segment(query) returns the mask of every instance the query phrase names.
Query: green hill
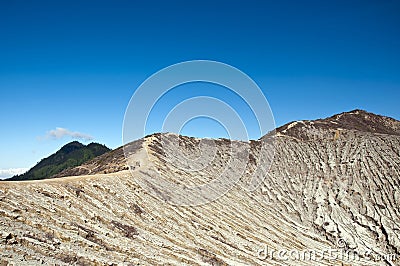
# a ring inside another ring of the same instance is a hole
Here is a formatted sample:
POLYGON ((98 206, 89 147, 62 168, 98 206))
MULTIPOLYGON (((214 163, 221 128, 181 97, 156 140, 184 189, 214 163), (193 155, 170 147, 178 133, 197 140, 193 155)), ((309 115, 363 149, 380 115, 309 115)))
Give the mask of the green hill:
POLYGON ((29 180, 36 180, 49 178, 54 175, 59 173, 64 170, 73 167, 78 166, 98 156, 111 150, 104 145, 96 143, 91 143, 87 145, 84 145, 77 141, 72 142, 67 144, 60 149, 60 150, 46 158, 43 159, 31 169, 25 173, 21 175, 17 175, 12 177, 6 180, 12 181, 29 180))

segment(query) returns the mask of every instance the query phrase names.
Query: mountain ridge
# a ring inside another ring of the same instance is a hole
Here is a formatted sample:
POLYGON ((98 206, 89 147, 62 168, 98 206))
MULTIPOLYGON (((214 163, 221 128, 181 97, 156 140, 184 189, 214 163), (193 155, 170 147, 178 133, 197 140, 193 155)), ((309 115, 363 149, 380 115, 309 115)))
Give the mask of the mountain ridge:
MULTIPOLYGON (((303 120, 290 122, 280 127, 260 138, 266 138, 270 136, 281 137, 288 137, 297 139, 303 141, 322 139, 328 139, 332 140, 349 137, 360 134, 386 134, 381 132, 391 133, 388 135, 400 135, 400 121, 393 118, 375 114, 359 109, 354 110, 333 115, 329 117, 313 120, 303 120), (379 123, 392 124, 396 125, 395 127, 391 126, 379 131, 373 130, 369 127, 359 127, 367 121, 362 116, 372 117, 371 121, 375 124, 379 123), (356 123, 344 123, 342 124, 336 122, 338 118, 344 117, 355 114, 355 119, 362 122, 356 123)), ((65 170, 53 176, 54 178, 92 174, 107 173, 112 173, 129 169, 126 162, 123 150, 123 145, 87 162, 77 167, 65 170)), ((167 133, 156 133, 134 142, 141 143, 148 137, 162 135, 167 133)), ((197 139, 193 137, 180 136, 185 139, 197 139)), ((252 140, 253 142, 258 140, 252 140)))
MULTIPOLYGON (((293 121, 277 128, 272 132, 265 135, 261 139, 270 136, 295 138, 302 141, 306 141, 320 139, 329 139, 334 140, 348 135, 361 134, 377 134, 400 135, 400 121, 393 118, 368 112, 360 109, 355 109, 350 111, 339 113, 326 118, 321 118, 313 120, 307 120, 293 121)), ((108 173, 112 173, 129 169, 126 165, 123 149, 123 147, 119 147, 113 150, 110 150, 74 166, 62 170, 47 177, 48 178, 56 178, 68 176, 75 176, 91 174, 108 173)), ((156 135, 164 133, 153 133, 156 135)), ((194 138, 190 137, 181 136, 187 138, 194 138)), ((144 140, 137 140, 140 142, 144 140)))

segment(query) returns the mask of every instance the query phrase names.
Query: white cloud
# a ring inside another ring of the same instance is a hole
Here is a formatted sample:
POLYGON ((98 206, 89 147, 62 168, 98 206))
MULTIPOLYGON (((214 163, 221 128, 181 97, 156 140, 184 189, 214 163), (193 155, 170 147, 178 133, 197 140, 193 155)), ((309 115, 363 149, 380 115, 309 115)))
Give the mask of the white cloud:
POLYGON ((3 179, 11 177, 15 175, 23 174, 24 173, 30 169, 28 168, 11 168, 7 169, 0 169, 0 179, 3 179))
POLYGON ((60 139, 64 137, 70 137, 76 139, 80 139, 86 141, 92 140, 94 138, 91 136, 83 133, 71 131, 67 129, 58 127, 56 129, 48 131, 45 137, 47 139, 60 139))

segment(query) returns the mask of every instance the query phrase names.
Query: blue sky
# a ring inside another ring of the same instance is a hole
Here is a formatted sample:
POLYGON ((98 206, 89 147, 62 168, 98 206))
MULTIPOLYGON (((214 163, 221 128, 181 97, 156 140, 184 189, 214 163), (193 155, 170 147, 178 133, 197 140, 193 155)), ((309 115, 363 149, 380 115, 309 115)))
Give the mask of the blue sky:
MULTIPOLYGON (((64 144, 79 137, 92 136, 93 140, 114 148, 121 145, 122 123, 125 109, 136 88, 153 73, 172 64, 188 60, 203 59, 220 61, 236 67, 248 74, 262 89, 269 102, 278 126, 293 120, 319 118, 358 108, 400 119, 399 105, 400 85, 400 1, 175 1, 39 1, 0 1, 0 120, 1 124, 0 153, 0 169, 31 167, 42 158, 56 151, 64 144)), ((215 122, 198 119, 190 122, 185 130, 194 135, 206 134, 217 137, 224 133, 220 126, 215 122), (205 127, 207 132, 196 131, 205 127)))

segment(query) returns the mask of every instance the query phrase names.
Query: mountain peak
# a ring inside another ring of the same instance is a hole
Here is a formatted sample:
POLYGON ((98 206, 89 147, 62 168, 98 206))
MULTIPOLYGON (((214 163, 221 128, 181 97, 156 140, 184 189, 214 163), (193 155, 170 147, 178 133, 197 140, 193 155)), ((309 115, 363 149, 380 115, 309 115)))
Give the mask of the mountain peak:
POLYGON ((325 120, 334 119, 339 120, 344 118, 351 117, 354 119, 352 120, 362 120, 371 118, 383 120, 384 119, 395 119, 384 116, 376 114, 360 109, 353 109, 355 110, 340 113, 324 119, 317 119, 320 120, 325 120))
POLYGON ((333 136, 338 131, 354 131, 364 133, 396 135, 400 135, 400 121, 396 120, 392 118, 372 113, 360 109, 356 109, 351 111, 340 113, 327 118, 314 120, 308 120, 294 121, 278 128, 276 131, 278 136, 288 136, 303 140, 308 140, 322 137, 333 136))
POLYGON ((71 142, 66 144, 59 150, 64 152, 66 153, 69 153, 75 150, 77 150, 83 148, 85 145, 77 141, 73 141, 71 142))

